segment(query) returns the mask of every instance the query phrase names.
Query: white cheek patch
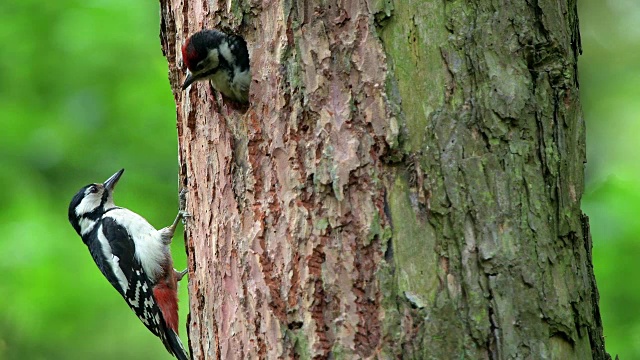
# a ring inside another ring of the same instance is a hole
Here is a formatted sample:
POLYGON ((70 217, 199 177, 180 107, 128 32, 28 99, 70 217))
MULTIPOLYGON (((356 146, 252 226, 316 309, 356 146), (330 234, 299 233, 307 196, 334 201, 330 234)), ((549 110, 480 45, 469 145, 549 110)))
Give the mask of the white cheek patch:
POLYGON ((97 233, 97 237, 101 245, 103 253, 107 262, 111 268, 119 283, 124 294, 126 294, 129 288, 128 284, 128 280, 119 265, 119 258, 112 253, 111 247, 106 237, 103 232, 102 226, 100 226, 97 233))
POLYGON ((85 196, 75 209, 76 214, 79 218, 83 215, 91 212, 101 205, 102 194, 95 193, 91 194, 85 195, 85 196))
POLYGON ((219 54, 217 49, 214 49, 210 50, 207 56, 201 63, 205 66, 202 72, 205 72, 211 69, 216 68, 219 66, 219 54))

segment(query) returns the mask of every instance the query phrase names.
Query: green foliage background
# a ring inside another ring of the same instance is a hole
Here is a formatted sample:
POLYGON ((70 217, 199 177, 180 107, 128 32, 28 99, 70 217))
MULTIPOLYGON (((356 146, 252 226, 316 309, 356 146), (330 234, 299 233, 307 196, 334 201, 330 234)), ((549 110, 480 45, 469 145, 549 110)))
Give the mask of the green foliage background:
POLYGON ((640 137, 640 26, 640 0, 580 0, 578 4, 583 48, 583 55, 579 60, 580 89, 584 115, 587 123, 587 140, 586 191, 582 201, 582 209, 590 218, 594 247, 593 251, 594 265, 600 296, 600 308, 604 324, 607 350, 614 356, 619 353, 621 359, 640 359, 640 167, 638 141, 640 137))
MULTIPOLYGON (((0 5, 0 145, 0 315, 0 359, 171 359, 157 339, 148 332, 96 269, 84 245, 67 222, 67 206, 74 193, 84 184, 102 181, 122 167, 127 169, 116 194, 117 203, 143 214, 157 228, 171 223, 177 210, 177 146, 174 105, 167 78, 167 66, 159 44, 159 11, 157 1, 103 0, 1 0, 0 5)), ((583 199, 583 210, 590 216, 594 241, 594 264, 601 296, 601 307, 608 350, 624 359, 640 359, 640 241, 640 165, 636 143, 640 129, 640 3, 634 0, 580 0, 579 5, 584 55, 580 59, 581 96, 588 129, 587 191, 583 199)), ((184 243, 180 231, 172 246, 177 268, 185 267, 184 243)), ((185 283, 180 291, 182 336, 186 344, 185 327, 188 299, 185 283)))
MULTIPOLYGON (((97 270, 86 248, 66 220, 70 198, 85 184, 102 181, 121 168, 127 169, 116 190, 116 203, 139 212, 158 228, 171 224, 178 210, 178 170, 175 108, 167 77, 167 65, 161 51, 159 37, 159 6, 157 1, 105 0, 66 0, 62 1, 2 0, 0 6, 0 86, 0 248, 0 359, 173 359, 159 342, 130 311, 123 300, 97 270)), ((184 267, 187 261, 180 227, 173 248, 177 268, 184 267)), ((181 285, 181 336, 186 341, 187 286, 181 285)))

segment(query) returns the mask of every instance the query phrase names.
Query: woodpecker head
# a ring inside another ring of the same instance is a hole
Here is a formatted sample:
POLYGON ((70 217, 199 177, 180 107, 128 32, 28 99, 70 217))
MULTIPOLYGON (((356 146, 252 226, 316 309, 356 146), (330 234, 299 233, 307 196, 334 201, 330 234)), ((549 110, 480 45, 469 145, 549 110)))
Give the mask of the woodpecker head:
POLYGON ((219 70, 221 51, 225 51, 229 52, 228 44, 226 42, 227 34, 214 30, 202 30, 192 35, 185 43, 182 48, 182 53, 184 62, 188 69, 187 77, 182 86, 183 91, 194 82, 208 78, 219 70))
POLYGON ((239 36, 225 33, 215 30, 201 30, 188 38, 182 48, 183 60, 188 70, 186 78, 182 86, 183 91, 194 82, 210 79, 214 88, 225 96, 244 103, 248 102, 249 87, 251 80, 249 65, 249 55, 245 40, 239 36))
POLYGON ((117 183, 124 171, 124 168, 108 178, 104 183, 96 183, 87 185, 82 188, 78 192, 73 198, 69 206, 68 215, 70 222, 79 235, 91 229, 96 220, 102 216, 106 210, 115 207, 113 200, 113 192, 117 183))

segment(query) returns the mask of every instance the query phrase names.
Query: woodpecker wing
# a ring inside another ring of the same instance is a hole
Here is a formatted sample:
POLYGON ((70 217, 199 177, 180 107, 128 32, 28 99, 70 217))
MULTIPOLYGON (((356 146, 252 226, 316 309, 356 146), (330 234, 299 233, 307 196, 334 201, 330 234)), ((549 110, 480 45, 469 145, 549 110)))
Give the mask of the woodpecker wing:
POLYGON ((135 255, 135 244, 129 232, 113 218, 105 216, 101 218, 100 225, 94 230, 98 241, 92 243, 100 243, 101 249, 90 249, 96 263, 103 274, 122 296, 141 321, 152 333, 160 338, 168 351, 181 360, 188 360, 189 358, 178 336, 167 324, 153 294, 153 284, 145 272, 142 265, 135 255))
POLYGON ((250 60, 246 42, 241 36, 230 34, 228 38, 229 47, 233 55, 235 64, 238 67, 242 70, 248 70, 250 66, 250 60))

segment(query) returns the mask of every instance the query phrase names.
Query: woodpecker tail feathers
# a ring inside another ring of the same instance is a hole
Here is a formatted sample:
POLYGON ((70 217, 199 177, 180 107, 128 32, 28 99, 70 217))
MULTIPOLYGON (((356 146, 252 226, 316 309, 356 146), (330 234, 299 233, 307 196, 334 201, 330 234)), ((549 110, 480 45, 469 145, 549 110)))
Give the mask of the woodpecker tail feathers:
POLYGON ((191 358, 185 349, 177 333, 171 329, 167 329, 166 338, 162 338, 164 344, 167 350, 175 356, 179 360, 191 360, 191 358))

